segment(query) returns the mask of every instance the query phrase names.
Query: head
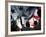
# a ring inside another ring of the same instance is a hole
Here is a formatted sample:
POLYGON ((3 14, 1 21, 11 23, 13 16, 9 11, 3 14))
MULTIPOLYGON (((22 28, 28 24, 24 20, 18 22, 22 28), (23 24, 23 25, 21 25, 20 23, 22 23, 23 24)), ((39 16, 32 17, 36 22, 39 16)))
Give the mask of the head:
POLYGON ((33 15, 29 20, 30 28, 34 29, 39 21, 40 19, 41 14, 39 13, 41 13, 41 9, 37 8, 36 8, 33 15))

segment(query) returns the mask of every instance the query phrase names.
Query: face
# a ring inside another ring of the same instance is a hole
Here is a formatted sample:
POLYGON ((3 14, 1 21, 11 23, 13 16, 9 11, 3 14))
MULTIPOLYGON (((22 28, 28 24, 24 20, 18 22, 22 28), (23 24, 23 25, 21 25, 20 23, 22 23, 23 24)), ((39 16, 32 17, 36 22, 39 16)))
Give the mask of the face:
POLYGON ((29 20, 30 28, 34 29, 35 27, 35 22, 37 22, 38 23, 40 18, 37 13, 38 9, 36 9, 32 18, 30 19, 29 20))

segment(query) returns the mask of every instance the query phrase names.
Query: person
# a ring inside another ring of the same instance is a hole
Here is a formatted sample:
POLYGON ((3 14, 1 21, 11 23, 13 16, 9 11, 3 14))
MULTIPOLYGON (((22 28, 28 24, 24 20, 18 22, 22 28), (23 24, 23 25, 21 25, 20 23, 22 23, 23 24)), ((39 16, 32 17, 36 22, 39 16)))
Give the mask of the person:
POLYGON ((34 21, 35 23, 39 22, 40 17, 39 17, 37 13, 38 9, 36 9, 34 13, 34 16, 30 19, 29 20, 30 28, 33 28, 31 29, 35 28, 35 26, 34 21))
POLYGON ((40 30, 41 28, 41 23, 40 25, 41 21, 41 9, 40 8, 36 8, 34 13, 32 17, 29 19, 27 23, 26 22, 27 27, 30 27, 30 30, 40 30))

